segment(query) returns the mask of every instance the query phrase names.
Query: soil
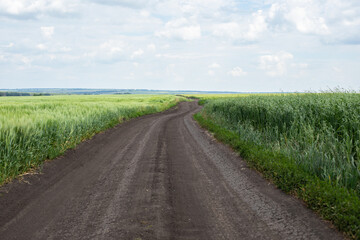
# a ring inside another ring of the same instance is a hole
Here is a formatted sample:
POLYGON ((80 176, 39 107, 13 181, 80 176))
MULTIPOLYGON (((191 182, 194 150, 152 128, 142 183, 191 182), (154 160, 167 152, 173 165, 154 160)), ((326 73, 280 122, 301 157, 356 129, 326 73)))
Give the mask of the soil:
POLYGON ((244 161, 228 147, 216 141, 192 119, 192 115, 201 109, 196 102, 182 102, 175 108, 162 113, 145 116, 123 123, 82 143, 72 150, 67 151, 65 155, 44 164, 40 174, 27 175, 0 188, 0 239, 202 239, 343 239, 343 236, 306 207, 302 202, 291 196, 285 194, 248 167, 244 161))

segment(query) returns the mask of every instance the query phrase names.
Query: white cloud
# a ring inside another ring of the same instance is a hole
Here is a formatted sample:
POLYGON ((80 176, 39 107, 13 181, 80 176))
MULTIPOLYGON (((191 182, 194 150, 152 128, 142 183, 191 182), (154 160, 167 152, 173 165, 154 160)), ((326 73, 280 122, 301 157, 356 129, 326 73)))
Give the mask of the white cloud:
POLYGON ((215 62, 210 65, 207 67, 214 69, 222 67, 217 63, 215 62))
POLYGON ((58 58, 54 55, 52 54, 48 55, 48 56, 50 59, 52 61, 58 58))
POLYGON ((123 51, 124 43, 121 41, 112 40, 108 40, 100 45, 100 51, 103 53, 111 55, 115 55, 122 52, 123 51))
POLYGON ((52 26, 46 26, 48 27, 43 27, 39 28, 41 29, 41 32, 43 36, 44 37, 48 39, 52 38, 52 36, 54 33, 54 27, 52 26))
POLYGON ((37 44, 37 46, 36 47, 40 50, 45 50, 48 48, 43 44, 37 44))
POLYGON ((0 0, 0 14, 11 17, 19 18, 23 18, 36 17, 42 14, 50 14, 48 15, 57 14, 65 14, 73 12, 76 5, 76 2, 68 0, 0 0))
POLYGON ((62 47, 59 49, 63 52, 69 52, 73 50, 69 47, 62 47))
POLYGON ((267 20, 272 28, 276 30, 288 31, 295 30, 303 34, 307 34, 318 35, 323 42, 328 43, 360 44, 360 2, 356 0, 306 0, 302 1, 294 0, 273 0, 270 10, 268 12, 268 18, 267 20))
POLYGON ((342 24, 347 27, 360 26, 360 15, 359 18, 347 19, 342 20, 342 24))
POLYGON ((21 62, 25 65, 30 65, 32 61, 32 59, 28 57, 24 56, 21 57, 21 62))
POLYGON ((149 17, 151 15, 149 11, 143 10, 141 10, 140 13, 141 16, 144 17, 149 17))
POLYGON ((35 57, 17 53, 12 53, 14 54, 10 54, 0 55, 0 60, 1 62, 5 62, 8 64, 13 64, 11 65, 18 67, 16 68, 24 69, 25 66, 26 68, 31 67, 32 64, 35 58, 35 57))
POLYGON ((326 34, 330 34, 329 29, 326 23, 324 18, 312 13, 310 9, 306 7, 294 7, 289 12, 285 14, 285 19, 289 20, 291 22, 295 25, 297 30, 302 33, 326 34))
POLYGON ((301 69, 307 69, 309 65, 310 64, 304 63, 300 63, 298 64, 294 64, 293 66, 298 68, 301 69))
POLYGON ((261 34, 267 30, 266 16, 264 15, 262 10, 258 10, 257 12, 252 14, 252 19, 248 27, 248 30, 245 35, 245 38, 251 40, 256 40, 261 34))
POLYGON ((209 76, 214 76, 215 74, 215 69, 217 69, 221 67, 218 63, 215 62, 211 64, 207 67, 209 68, 208 73, 209 76))
POLYGON ((342 69, 339 67, 334 66, 333 68, 332 66, 333 71, 337 72, 338 73, 342 72, 342 69))
POLYGON ((144 51, 141 49, 137 49, 139 50, 134 51, 131 56, 131 58, 135 58, 140 56, 144 54, 144 51))
POLYGON ((121 40, 109 40, 105 42, 104 42, 97 47, 91 51, 86 52, 84 55, 85 59, 90 60, 92 60, 103 63, 112 63, 120 61, 126 59, 126 57, 124 51, 126 44, 121 40))
POLYGON ((241 36, 242 35, 242 31, 241 27, 238 23, 234 22, 229 22, 227 23, 223 23, 214 25, 213 35, 220 37, 228 37, 234 39, 241 36))
MULTIPOLYGON (((319 1, 308 0, 302 1, 291 0, 287 1, 278 1, 272 4, 268 14, 269 20, 271 23, 279 25, 288 24, 294 28, 301 33, 308 34, 316 34, 321 35, 330 33, 329 27, 327 25, 326 20, 322 11, 326 7, 319 1)), ((324 0, 322 1, 324 4, 324 0)))
POLYGON ((254 41, 259 40, 263 33, 267 31, 267 27, 266 16, 261 9, 250 16, 243 19, 239 19, 237 23, 235 21, 217 24, 213 25, 213 35, 215 36, 233 40, 250 41, 254 41))
POLYGON ((178 54, 156 54, 155 56, 158 58, 170 59, 185 60, 203 59, 205 59, 209 57, 209 54, 197 54, 192 52, 190 53, 181 53, 181 52, 178 54))
POLYGON ((274 77, 275 76, 281 76, 285 74, 287 70, 288 62, 293 59, 293 55, 290 53, 282 51, 283 52, 275 53, 277 54, 266 55, 260 56, 259 63, 260 61, 260 68, 266 71, 267 75, 274 77))
POLYGON ((241 67, 234 67, 230 72, 229 70, 228 74, 234 77, 238 77, 245 76, 247 75, 247 71, 246 73, 241 67))
POLYGON ((46 51, 45 50, 52 53, 57 53, 59 54, 71 52, 73 50, 69 47, 61 46, 56 45, 58 44, 53 45, 41 43, 40 43, 36 45, 36 48, 42 51, 46 51))
POLYGON ((148 50, 151 51, 156 51, 156 45, 154 44, 148 44, 147 47, 148 50))
POLYGON ((139 8, 143 8, 147 6, 149 2, 150 1, 144 0, 90 0, 90 1, 98 4, 109 5, 115 5, 132 8, 138 9, 139 8))
POLYGON ((226 9, 231 9, 235 8, 235 2, 232 0, 169 0, 165 1, 158 1, 152 5, 156 11, 162 15, 176 17, 191 16, 195 16, 201 18, 206 18, 208 19, 213 18, 217 18, 222 17, 222 14, 226 13, 226 9))
POLYGON ((179 19, 173 20, 166 23, 165 28, 164 30, 159 31, 155 32, 155 36, 175 39, 182 40, 195 40, 201 38, 201 29, 200 25, 191 23, 185 18, 181 18, 179 19))

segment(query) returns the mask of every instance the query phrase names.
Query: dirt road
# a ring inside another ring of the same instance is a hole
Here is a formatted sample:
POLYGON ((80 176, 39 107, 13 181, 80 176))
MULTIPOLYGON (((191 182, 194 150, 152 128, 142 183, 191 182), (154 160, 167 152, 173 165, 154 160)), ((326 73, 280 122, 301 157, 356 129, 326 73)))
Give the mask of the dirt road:
POLYGON ((191 115, 200 109, 196 102, 179 104, 177 108, 163 113, 143 117, 129 121, 103 133, 69 151, 62 157, 45 164, 42 173, 25 177, 24 181, 12 183, 0 188, 0 239, 342 239, 341 235, 332 229, 299 201, 281 192, 247 167, 241 159, 225 146, 216 142, 203 130, 198 127, 191 115))

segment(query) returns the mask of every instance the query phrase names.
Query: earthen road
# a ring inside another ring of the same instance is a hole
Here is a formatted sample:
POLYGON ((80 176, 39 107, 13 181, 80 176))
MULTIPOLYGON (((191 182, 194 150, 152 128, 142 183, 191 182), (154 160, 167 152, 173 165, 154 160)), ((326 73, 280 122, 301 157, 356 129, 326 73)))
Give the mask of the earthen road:
POLYGON ((298 200, 280 191, 254 171, 248 168, 244 161, 226 146, 217 142, 192 119, 192 115, 201 108, 195 102, 181 103, 175 108, 162 113, 145 116, 121 124, 114 128, 94 136, 91 140, 81 143, 76 149, 67 151, 64 156, 45 163, 40 174, 27 175, 20 181, 15 181, 0 188, 0 239, 190 239, 343 239, 342 235, 308 209, 298 200))

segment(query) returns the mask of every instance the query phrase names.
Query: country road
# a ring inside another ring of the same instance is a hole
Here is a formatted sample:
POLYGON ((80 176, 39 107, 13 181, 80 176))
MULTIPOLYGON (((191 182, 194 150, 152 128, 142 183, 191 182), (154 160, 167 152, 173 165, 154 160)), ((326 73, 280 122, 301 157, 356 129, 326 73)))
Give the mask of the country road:
POLYGON ((176 107, 165 112, 141 117, 121 124, 114 128, 97 135, 92 139, 82 143, 76 149, 67 151, 63 157, 45 163, 41 174, 26 175, 21 182, 15 181, 0 188, 0 239, 169 239, 343 239, 342 235, 332 228, 296 199, 283 193, 250 168, 234 153, 226 146, 216 141, 192 119, 192 115, 200 109, 196 102, 183 102, 176 107))

